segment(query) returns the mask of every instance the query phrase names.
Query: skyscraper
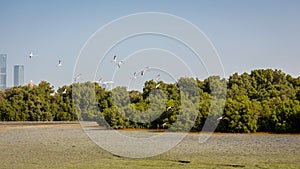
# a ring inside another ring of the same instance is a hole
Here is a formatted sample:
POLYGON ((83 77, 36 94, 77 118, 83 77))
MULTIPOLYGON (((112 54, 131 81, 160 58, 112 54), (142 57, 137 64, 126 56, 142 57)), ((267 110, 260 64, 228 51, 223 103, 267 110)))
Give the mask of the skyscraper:
POLYGON ((14 65, 14 86, 17 86, 24 85, 24 65, 14 65))
POLYGON ((0 89, 5 89, 6 87, 6 68, 7 54, 0 54, 0 89))

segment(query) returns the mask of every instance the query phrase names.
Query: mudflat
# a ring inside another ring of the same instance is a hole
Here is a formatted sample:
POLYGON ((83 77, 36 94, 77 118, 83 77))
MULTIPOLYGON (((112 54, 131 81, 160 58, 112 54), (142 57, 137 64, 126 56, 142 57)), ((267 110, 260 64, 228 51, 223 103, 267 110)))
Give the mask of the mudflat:
MULTIPOLYGON (((107 168, 111 169, 118 168, 154 168, 158 169, 171 168, 300 168, 300 135, 294 134, 270 134, 266 133, 248 134, 214 133, 205 143, 199 143, 199 133, 190 133, 176 146, 170 150, 162 154, 147 158, 134 159, 121 157, 113 154, 103 149, 94 143, 84 131, 78 122, 3 122, 0 125, 0 155, 1 163, 0 168, 94 168, 107 168)), ((121 130, 120 132, 130 135, 136 135, 137 132, 142 136, 147 135, 148 131, 152 136, 154 131, 138 130, 121 130)), ((97 128, 93 123, 91 127, 97 128)))

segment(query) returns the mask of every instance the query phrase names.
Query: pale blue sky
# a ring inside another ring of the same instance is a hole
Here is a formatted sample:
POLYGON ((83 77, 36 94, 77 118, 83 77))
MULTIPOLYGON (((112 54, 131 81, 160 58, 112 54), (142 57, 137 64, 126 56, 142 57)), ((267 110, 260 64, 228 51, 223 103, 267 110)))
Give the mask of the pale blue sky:
POLYGON ((32 80, 37 83, 41 80, 47 80, 56 87, 71 83, 76 59, 81 49, 91 35, 104 25, 120 17, 140 12, 163 12, 178 16, 187 20, 194 24, 206 34, 217 50, 224 68, 224 72, 227 77, 235 72, 248 72, 253 69, 262 68, 277 68, 295 77, 300 75, 300 46, 300 1, 294 0, 262 0, 229 0, 209 1, 159 0, 149 1, 131 0, 107 1, 51 0, 0 0, 0 20, 1 24, 0 35, 0 53, 8 53, 7 86, 11 86, 13 82, 13 64, 25 64, 25 82, 32 80), (25 56, 29 51, 33 51, 37 56, 31 60, 25 56), (58 68, 56 66, 58 59, 63 59, 63 66, 58 68))

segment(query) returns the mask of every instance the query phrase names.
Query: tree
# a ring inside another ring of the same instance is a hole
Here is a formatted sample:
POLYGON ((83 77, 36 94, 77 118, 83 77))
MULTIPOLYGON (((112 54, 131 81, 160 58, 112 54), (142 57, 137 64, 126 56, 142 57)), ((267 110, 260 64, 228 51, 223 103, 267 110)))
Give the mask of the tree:
POLYGON ((259 108, 259 106, 257 102, 251 102, 247 96, 240 96, 242 97, 238 97, 234 100, 230 98, 226 100, 224 119, 220 122, 222 127, 220 127, 220 130, 226 132, 255 132, 257 129, 257 123, 259 108))

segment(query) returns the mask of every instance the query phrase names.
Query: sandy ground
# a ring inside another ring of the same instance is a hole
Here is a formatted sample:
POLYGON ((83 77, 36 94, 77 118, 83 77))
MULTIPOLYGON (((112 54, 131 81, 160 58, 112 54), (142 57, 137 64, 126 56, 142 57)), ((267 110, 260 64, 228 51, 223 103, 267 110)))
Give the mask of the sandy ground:
MULTIPOLYGON (((199 134, 189 134, 176 146, 169 151, 153 157, 138 159, 125 158, 114 155, 101 148, 94 143, 83 130, 80 124, 71 122, 61 123, 31 123, 26 122, 22 123, 0 123, 0 168, 111 168, 209 168, 300 168, 300 135, 284 135, 270 134, 213 134, 205 143, 198 143, 199 134)), ((122 132, 127 135, 134 136, 138 135, 142 137, 153 136, 153 131, 123 131, 122 132)), ((99 132, 105 131, 99 127, 99 132)), ((97 126, 90 126, 96 128, 97 126)))

